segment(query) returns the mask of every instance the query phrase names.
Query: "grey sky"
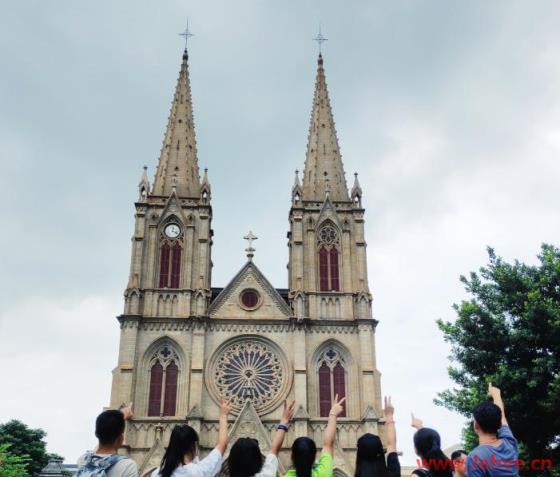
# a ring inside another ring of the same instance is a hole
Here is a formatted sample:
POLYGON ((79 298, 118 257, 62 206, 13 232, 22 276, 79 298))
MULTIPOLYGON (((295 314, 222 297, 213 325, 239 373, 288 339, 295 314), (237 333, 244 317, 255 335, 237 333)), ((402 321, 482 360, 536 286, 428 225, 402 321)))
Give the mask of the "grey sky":
POLYGON ((181 58, 182 40, 179 36, 188 15, 194 36, 190 49, 190 68, 200 166, 209 168, 214 210, 214 286, 224 286, 244 263, 242 235, 251 227, 259 237, 255 262, 277 287, 286 287, 288 211, 294 169, 303 167, 316 64, 316 46, 311 40, 320 21, 329 40, 324 46, 325 68, 348 181, 357 170, 365 196, 370 284, 374 297, 374 315, 378 319, 377 354, 383 393, 392 394, 397 410, 397 432, 405 463, 415 462, 408 423, 411 410, 442 433, 444 446, 458 442, 463 419, 431 404, 436 393, 450 385, 446 375, 448 349, 434 323, 437 318, 453 319, 452 304, 465 296, 457 277, 486 263, 485 245, 493 245, 499 254, 532 262, 541 242, 558 243, 560 228, 558 188, 560 141, 560 4, 555 1, 407 1, 301 2, 105 1, 34 1, 5 3, 0 20, 0 130, 2 185, 0 250, 0 365, 2 372, 0 423, 12 417, 47 430, 49 449, 71 460, 93 444, 93 418, 109 399, 111 369, 116 365, 119 315, 128 272, 136 186, 144 163, 153 177, 181 58))

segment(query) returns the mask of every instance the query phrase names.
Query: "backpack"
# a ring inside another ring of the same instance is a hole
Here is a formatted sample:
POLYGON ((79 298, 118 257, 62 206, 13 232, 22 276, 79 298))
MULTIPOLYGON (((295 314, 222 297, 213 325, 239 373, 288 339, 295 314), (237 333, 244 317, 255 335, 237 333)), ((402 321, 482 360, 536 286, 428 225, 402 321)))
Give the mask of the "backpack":
POLYGON ((116 455, 116 454, 105 457, 98 456, 91 452, 86 455, 84 465, 80 467, 74 477, 106 477, 106 472, 114 465, 121 460, 128 458, 121 455, 116 455))

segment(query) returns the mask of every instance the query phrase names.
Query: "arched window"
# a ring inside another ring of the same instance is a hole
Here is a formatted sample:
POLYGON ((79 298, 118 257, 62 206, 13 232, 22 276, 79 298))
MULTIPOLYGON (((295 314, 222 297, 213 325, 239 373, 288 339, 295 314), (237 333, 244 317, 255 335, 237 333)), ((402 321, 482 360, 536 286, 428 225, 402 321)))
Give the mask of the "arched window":
POLYGON ((167 287, 169 279, 169 270, 170 248, 168 242, 164 242, 161 247, 160 256, 160 266, 159 287, 162 288, 167 287))
POLYGON ((339 235, 336 229, 332 224, 328 223, 319 229, 318 238, 319 277, 319 287, 320 291, 340 291, 339 264, 339 235))
POLYGON ((161 239, 159 266, 159 288, 179 288, 180 286, 182 256, 181 233, 181 228, 174 221, 163 228, 161 239))
POLYGON ((167 345, 163 345, 152 357, 150 362, 149 381, 148 416, 175 416, 176 412, 177 394, 179 371, 178 365, 179 361, 177 354, 167 345))
POLYGON ((161 402, 162 387, 163 375, 163 369, 162 365, 158 361, 152 365, 150 372, 150 384, 148 414, 148 416, 160 416, 161 402))
MULTIPOLYGON (((319 413, 320 417, 328 417, 334 398, 337 394, 339 399, 346 396, 346 370, 341 356, 338 350, 332 347, 328 347, 325 351, 321 353, 318 363, 319 397, 319 413)), ((341 416, 346 417, 346 405, 341 416)))
POLYGON ((179 288, 180 278, 181 262, 182 246, 177 242, 173 245, 172 252, 171 272, 170 283, 170 288, 179 288))

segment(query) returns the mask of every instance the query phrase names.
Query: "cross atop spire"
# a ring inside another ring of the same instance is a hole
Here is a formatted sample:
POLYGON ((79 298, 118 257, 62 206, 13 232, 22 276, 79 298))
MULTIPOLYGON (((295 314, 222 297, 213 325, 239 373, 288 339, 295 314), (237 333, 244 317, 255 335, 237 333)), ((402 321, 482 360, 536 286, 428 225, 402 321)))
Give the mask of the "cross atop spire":
POLYGON ((318 35, 312 39, 317 42, 319 51, 319 55, 321 55, 322 49, 322 43, 328 41, 328 38, 325 38, 322 34, 321 29, 321 25, 319 25, 319 31, 318 35))
POLYGON ((188 19, 187 17, 187 22, 185 30, 183 32, 179 33, 179 36, 181 36, 184 38, 185 42, 185 52, 187 52, 188 40, 192 37, 194 36, 189 29, 189 24, 188 19))

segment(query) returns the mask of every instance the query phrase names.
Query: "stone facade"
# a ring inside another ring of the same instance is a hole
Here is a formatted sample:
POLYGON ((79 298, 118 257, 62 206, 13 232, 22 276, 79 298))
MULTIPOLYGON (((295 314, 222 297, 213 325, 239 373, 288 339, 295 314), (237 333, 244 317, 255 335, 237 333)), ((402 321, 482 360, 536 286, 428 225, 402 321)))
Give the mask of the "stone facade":
POLYGON ((340 419, 335 455, 337 475, 352 475, 356 441, 363 432, 383 433, 379 372, 375 360, 375 322, 371 309, 372 298, 368 287, 362 191, 356 177, 350 193, 347 187, 324 75, 323 58, 319 56, 306 162, 302 182, 296 172, 290 211, 288 289, 274 288, 253 261, 250 245, 247 262, 224 289, 211 287, 212 212, 210 183, 206 172, 199 178, 187 55, 185 51, 153 187, 145 170, 139 185, 139 197, 136 208, 129 283, 125 291, 124 313, 118 317, 121 327, 120 347, 117 367, 113 371, 111 407, 130 401, 135 402, 135 416, 127 429, 125 451, 138 462, 142 476, 158 465, 174 424, 186 422, 199 430, 203 452, 210 450, 217 437, 219 395, 231 396, 235 399, 229 437, 257 436, 264 451, 269 447, 284 399, 296 399, 297 411, 281 456, 282 469, 289 467, 289 447, 295 437, 312 436, 320 446, 326 424, 325 411, 334 392, 347 395, 346 415, 340 419))

